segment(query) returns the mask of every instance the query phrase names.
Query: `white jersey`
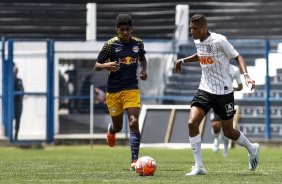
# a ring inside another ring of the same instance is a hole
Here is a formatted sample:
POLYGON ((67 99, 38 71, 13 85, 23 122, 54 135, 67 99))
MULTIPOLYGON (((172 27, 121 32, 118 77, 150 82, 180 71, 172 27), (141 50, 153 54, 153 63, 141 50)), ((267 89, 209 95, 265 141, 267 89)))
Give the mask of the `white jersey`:
POLYGON ((194 40, 195 45, 197 50, 197 54, 200 60, 200 64, 202 69, 202 75, 200 84, 199 89, 203 90, 210 93, 215 94, 221 95, 226 94, 233 92, 233 88, 232 81, 229 74, 229 59, 237 57, 239 54, 227 40, 225 36, 215 33, 211 33, 207 39, 202 42, 199 40, 194 40))
POLYGON ((242 82, 240 76, 241 74, 239 68, 231 64, 228 66, 230 66, 229 73, 230 76, 232 81, 235 80, 236 80, 236 81, 238 85, 241 84, 242 84, 242 82))

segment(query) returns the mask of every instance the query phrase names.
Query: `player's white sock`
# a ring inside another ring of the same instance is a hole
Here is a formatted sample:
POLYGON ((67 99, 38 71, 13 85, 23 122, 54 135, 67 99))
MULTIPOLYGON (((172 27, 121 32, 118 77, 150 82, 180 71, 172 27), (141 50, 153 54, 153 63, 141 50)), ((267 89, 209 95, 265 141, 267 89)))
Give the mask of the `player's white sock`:
MULTIPOLYGON (((229 145, 229 139, 223 135, 222 138, 224 146, 225 147, 228 147, 229 145)), ((228 149, 229 148, 227 148, 227 149, 228 149)))
POLYGON ((202 161, 201 145, 201 137, 199 133, 197 136, 193 137, 189 137, 189 138, 191 145, 192 150, 194 155, 195 163, 196 161, 196 166, 203 167, 204 167, 202 161))
POLYGON ((228 148, 229 144, 229 139, 223 135, 222 138, 224 147, 223 150, 222 154, 224 157, 228 156, 228 152, 229 146, 228 148))
POLYGON ((248 151, 249 153, 253 154, 256 150, 255 145, 254 147, 252 143, 250 143, 250 142, 244 135, 240 130, 240 136, 236 142, 237 143, 240 145, 244 146, 248 151))

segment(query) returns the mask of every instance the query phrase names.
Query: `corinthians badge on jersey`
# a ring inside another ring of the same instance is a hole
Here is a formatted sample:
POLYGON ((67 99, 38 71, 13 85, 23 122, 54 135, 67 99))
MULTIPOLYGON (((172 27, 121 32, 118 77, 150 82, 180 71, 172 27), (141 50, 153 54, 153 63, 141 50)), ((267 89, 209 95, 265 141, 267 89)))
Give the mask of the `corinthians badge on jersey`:
POLYGON ((139 48, 138 46, 134 46, 133 49, 133 50, 136 54, 137 52, 138 54, 139 48))
POLYGON ((206 52, 209 53, 213 52, 212 51, 212 45, 208 44, 206 44, 206 48, 207 48, 206 52))

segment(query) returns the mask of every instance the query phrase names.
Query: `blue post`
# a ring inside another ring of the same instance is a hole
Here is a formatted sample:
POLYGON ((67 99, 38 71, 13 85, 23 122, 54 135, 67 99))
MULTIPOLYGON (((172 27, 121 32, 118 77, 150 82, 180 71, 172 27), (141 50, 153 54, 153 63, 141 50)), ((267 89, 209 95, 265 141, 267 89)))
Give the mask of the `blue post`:
POLYGON ((51 39, 47 41, 47 133, 46 131, 47 138, 46 142, 48 143, 52 143, 54 140, 54 76, 55 72, 54 71, 55 66, 54 61, 54 41, 55 40, 51 39))
POLYGON ((269 72, 269 58, 270 44, 269 40, 266 40, 265 46, 265 50, 266 66, 265 86, 265 91, 266 95, 265 100, 265 114, 266 112, 265 119, 265 138, 269 140, 270 139, 271 139, 270 121, 270 105, 269 101, 270 91, 269 72))
MULTIPOLYGON (((5 128, 7 125, 7 103, 7 96, 6 98, 7 91, 7 78, 6 71, 7 73, 6 66, 6 62, 7 64, 5 57, 5 41, 6 41, 4 37, 1 38, 2 44, 2 75, 2 122, 5 128)), ((4 134, 6 135, 6 131, 4 134)))
POLYGON ((6 127, 6 136, 9 137, 11 142, 12 142, 13 136, 13 126, 14 110, 13 105, 14 107, 14 85, 13 66, 13 55, 14 51, 13 44, 14 46, 14 41, 10 40, 8 42, 8 60, 6 63, 6 73, 5 73, 7 76, 7 88, 5 96, 7 98, 7 102, 6 106, 7 110, 7 123, 5 129, 6 127))

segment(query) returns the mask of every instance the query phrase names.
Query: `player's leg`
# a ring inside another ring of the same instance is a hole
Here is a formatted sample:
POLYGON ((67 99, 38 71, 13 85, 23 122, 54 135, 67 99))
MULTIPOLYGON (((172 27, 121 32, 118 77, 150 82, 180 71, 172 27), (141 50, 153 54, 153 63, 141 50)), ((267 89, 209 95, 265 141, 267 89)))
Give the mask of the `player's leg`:
POLYGON ((213 120, 212 122, 212 126, 213 132, 215 135, 219 135, 220 133, 221 128, 221 124, 220 120, 213 120))
POLYGON ((214 136, 213 152, 218 152, 219 150, 219 146, 221 142, 221 124, 219 116, 217 115, 212 111, 210 116, 212 123, 212 133, 214 136))
POLYGON ((227 155, 228 157, 228 152, 229 146, 228 148, 229 143, 229 139, 223 135, 221 133, 221 121, 219 116, 213 112, 211 113, 212 127, 213 127, 212 132, 215 138, 214 141, 213 150, 214 152, 218 152, 220 143, 223 142, 223 147, 222 156, 226 157, 227 155))
POLYGON ((223 135, 222 137, 223 147, 222 155, 223 157, 227 157, 228 156, 229 144, 229 139, 223 135))
POLYGON ((255 143, 255 144, 250 143, 250 141, 245 137, 243 133, 233 128, 233 124, 234 108, 234 98, 233 93, 229 93, 231 94, 224 95, 218 98, 216 108, 218 109, 214 109, 216 113, 220 116, 222 124, 222 129, 225 137, 226 137, 245 147, 248 150, 249 154, 249 169, 253 171, 254 170, 255 170, 259 162, 259 157, 258 159, 259 153, 259 145, 255 143))
POLYGON ((205 117, 211 106, 212 101, 210 100, 211 98, 210 94, 202 90, 198 89, 198 90, 191 103, 191 109, 188 121, 189 134, 189 138, 194 157, 195 161, 195 166, 192 167, 191 172, 186 174, 186 176, 201 175, 207 174, 206 173, 206 171, 202 162, 201 141, 201 136, 199 130, 199 126, 204 117, 205 117))
POLYGON ((212 124, 212 133, 214 136, 213 151, 214 152, 218 152, 219 150, 219 146, 221 142, 221 131, 220 133, 221 127, 221 122, 219 121, 213 121, 212 124))
POLYGON ((109 124, 108 127, 107 141, 109 146, 112 147, 115 145, 116 141, 116 133, 121 131, 123 126, 123 108, 121 103, 120 102, 120 93, 107 93, 106 97, 107 107, 112 119, 112 123, 109 124))
POLYGON ((139 153, 140 141, 140 136, 139 125, 138 121, 140 110, 141 105, 140 104, 140 91, 138 90, 127 90, 122 93, 123 108, 127 110, 128 118, 129 121, 130 137, 131 157, 132 155, 130 170, 135 170, 136 161, 137 161, 139 153))
POLYGON ((123 124, 123 113, 120 114, 116 116, 111 116, 112 121, 113 122, 109 124, 108 127, 107 141, 109 146, 111 147, 115 146, 116 140, 116 133, 120 132, 122 130, 123 124))
POLYGON ((130 136, 131 157, 131 165, 130 169, 133 170, 135 169, 136 162, 138 159, 140 144, 140 136, 139 125, 138 121, 140 109, 139 107, 135 107, 131 108, 128 108, 127 110, 129 122, 130 136))
POLYGON ((249 159, 249 168, 251 171, 255 170, 259 163, 259 144, 255 143, 251 143, 244 135, 242 132, 237 130, 233 128, 233 118, 229 120, 222 120, 222 128, 225 136, 230 139, 234 141, 240 145, 245 147, 248 151, 249 159))
POLYGON ((201 141, 201 136, 199 132, 199 126, 203 118, 205 117, 206 113, 200 108, 196 106, 192 106, 190 113, 188 122, 189 132, 189 138, 190 142, 194 157, 195 162, 195 166, 192 167, 191 172, 186 174, 187 176, 200 175, 206 174, 203 163, 202 162, 201 141))

